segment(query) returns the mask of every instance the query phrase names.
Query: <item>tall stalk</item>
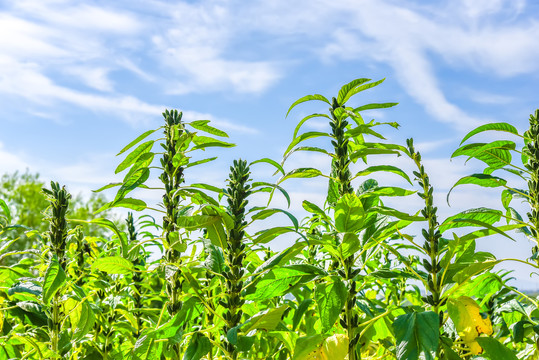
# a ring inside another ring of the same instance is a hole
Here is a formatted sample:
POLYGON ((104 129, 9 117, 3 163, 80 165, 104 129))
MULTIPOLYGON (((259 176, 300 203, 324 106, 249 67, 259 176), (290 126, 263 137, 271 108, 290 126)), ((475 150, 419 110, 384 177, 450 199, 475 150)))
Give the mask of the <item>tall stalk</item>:
POLYGON ((413 172, 417 179, 418 184, 422 187, 422 192, 417 193, 425 201, 425 206, 421 211, 422 216, 428 221, 428 229, 422 229, 422 234, 425 240, 423 247, 427 256, 423 261, 423 265, 428 275, 427 281, 429 294, 425 299, 435 313, 439 315, 440 321, 440 327, 442 326, 444 313, 440 309, 444 302, 441 297, 442 289, 441 278, 442 270, 440 262, 439 241, 442 235, 438 228, 439 226, 437 218, 437 207, 433 206, 433 188, 421 162, 421 154, 415 150, 413 144, 413 139, 407 139, 407 144, 410 156, 419 170, 413 172))
MULTIPOLYGON (((61 189, 59 184, 55 182, 51 182, 51 190, 43 189, 44 194, 46 195, 50 203, 48 216, 45 218, 50 223, 49 230, 47 235, 53 255, 58 261, 61 271, 65 272, 66 264, 65 253, 66 249, 67 229, 66 213, 68 209, 71 196, 63 186, 61 189)), ((52 298, 51 305, 51 321, 49 325, 51 345, 51 350, 55 358, 59 358, 58 348, 62 317, 61 308, 61 295, 58 290, 52 298)))
MULTIPOLYGON (((226 190, 228 206, 227 212, 233 218, 233 227, 228 234, 226 254, 229 269, 224 274, 226 280, 226 294, 222 304, 226 309, 223 315, 226 323, 223 327, 225 338, 228 331, 241 323, 243 313, 241 308, 245 301, 242 297, 241 293, 243 285, 242 278, 245 272, 243 261, 245 257, 245 243, 243 245, 244 229, 247 224, 245 217, 246 206, 248 203, 247 197, 251 194, 251 188, 249 176, 250 175, 248 163, 243 160, 235 160, 232 166, 228 181, 228 187, 226 190)), ((226 355, 228 359, 236 360, 238 357, 236 346, 226 340, 225 345, 226 355)))
MULTIPOLYGON (((135 338, 139 337, 142 330, 142 315, 141 310, 142 306, 142 288, 143 278, 139 271, 139 266, 143 266, 143 262, 140 257, 140 253, 137 253, 136 258, 132 262, 134 266, 136 271, 132 274, 132 289, 134 305, 135 310, 133 314, 136 320, 137 326, 136 328, 137 330, 134 336, 135 338)), ((137 234, 134 222, 133 214, 130 211, 126 220, 129 239, 130 244, 135 244, 137 241, 137 234)))
POLYGON ((528 180, 529 196, 529 204, 532 211, 527 213, 528 218, 531 224, 530 231, 536 243, 532 251, 532 259, 534 259, 539 267, 539 231, 536 229, 539 229, 539 110, 535 110, 535 114, 530 115, 529 123, 530 125, 528 130, 524 133, 525 143, 524 150, 529 160, 524 165, 530 172, 530 176, 528 180))
POLYGON ((179 240, 178 229, 175 223, 179 209, 180 199, 180 195, 177 191, 184 180, 183 173, 183 168, 174 164, 174 158, 177 152, 177 140, 183 133, 183 129, 181 119, 183 115, 176 110, 169 111, 167 110, 163 114, 166 122, 164 130, 165 137, 164 152, 161 161, 163 172, 160 178, 165 187, 165 193, 163 196, 163 204, 165 208, 166 214, 163 218, 164 239, 166 248, 165 259, 168 264, 176 264, 170 269, 173 273, 168 277, 166 285, 166 292, 168 296, 168 301, 167 310, 171 316, 176 314, 182 307, 182 303, 180 299, 182 283, 179 265, 181 253, 175 248, 176 244, 179 240))
MULTIPOLYGON (((337 98, 333 98, 331 107, 329 109, 331 117, 330 125, 332 132, 334 152, 335 157, 333 158, 331 168, 331 178, 335 180, 339 198, 354 191, 351 185, 352 174, 349 168, 351 161, 349 155, 349 141, 345 134, 347 129, 348 121, 335 114, 336 110, 343 107, 337 103, 337 98)), ((341 315, 341 323, 346 329, 349 341, 348 350, 348 356, 349 360, 357 360, 361 357, 356 348, 360 335, 357 330, 359 325, 359 316, 355 313, 356 299, 357 292, 356 287, 355 276, 353 268, 354 262, 354 255, 344 258, 343 269, 340 270, 348 289, 348 292, 344 311, 341 315)))

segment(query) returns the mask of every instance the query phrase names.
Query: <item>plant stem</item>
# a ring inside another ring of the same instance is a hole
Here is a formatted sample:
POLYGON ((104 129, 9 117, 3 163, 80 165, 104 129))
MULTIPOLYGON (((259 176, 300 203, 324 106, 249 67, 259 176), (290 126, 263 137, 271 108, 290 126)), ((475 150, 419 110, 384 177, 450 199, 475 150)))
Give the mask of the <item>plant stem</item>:
MULTIPOLYGON (((229 186, 226 191, 228 206, 228 214, 232 217, 234 224, 228 235, 226 257, 228 261, 229 271, 224 273, 226 280, 226 296, 222 303, 225 309, 223 316, 226 322, 223 331, 226 339, 228 331, 240 324, 243 313, 241 308, 245 301, 241 295, 243 284, 242 278, 245 271, 243 267, 243 261, 245 257, 245 243, 243 245, 244 229, 247 224, 245 220, 245 209, 248 202, 247 198, 251 193, 251 188, 249 176, 250 175, 248 163, 243 160, 235 160, 232 166, 228 181, 229 186)), ((236 360, 238 356, 237 350, 235 345, 231 343, 227 339, 225 343, 226 355, 228 359, 236 360)))
MULTIPOLYGON (((50 203, 48 216, 46 218, 49 222, 50 226, 47 236, 50 242, 50 246, 60 265, 63 271, 65 271, 66 261, 65 257, 67 233, 67 227, 66 214, 68 209, 71 196, 63 186, 61 189, 59 183, 51 182, 51 190, 43 189, 43 191, 50 203)), ((51 348, 54 358, 60 358, 59 349, 59 343, 61 319, 61 313, 60 309, 61 303, 61 295, 59 290, 53 297, 51 303, 51 317, 50 332, 51 348)))
MULTIPOLYGON (((351 161, 349 155, 348 139, 345 135, 347 124, 349 123, 334 112, 338 109, 343 107, 337 103, 336 98, 332 98, 332 106, 329 110, 331 115, 332 120, 330 123, 333 138, 332 143, 334 147, 335 156, 332 162, 332 170, 331 174, 330 187, 336 187, 339 197, 352 193, 354 191, 351 185, 351 181, 352 175, 349 168, 351 161)), ((357 351, 357 345, 359 341, 360 333, 356 334, 359 326, 359 317, 354 310, 357 299, 356 283, 354 279, 356 272, 353 268, 355 257, 352 255, 343 260, 342 264, 344 269, 341 273, 344 277, 345 282, 348 288, 347 298, 341 323, 346 329, 349 341, 348 356, 348 360, 358 360, 361 356, 359 351, 357 351)), ((338 260, 334 260, 333 268, 338 263, 338 260)))

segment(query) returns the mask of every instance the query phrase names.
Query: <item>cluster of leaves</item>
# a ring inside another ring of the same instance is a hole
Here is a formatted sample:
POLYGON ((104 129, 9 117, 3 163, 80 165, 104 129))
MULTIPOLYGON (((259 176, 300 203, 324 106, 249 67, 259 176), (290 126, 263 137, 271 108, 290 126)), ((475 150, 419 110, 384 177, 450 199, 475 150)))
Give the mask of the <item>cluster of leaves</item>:
MULTIPOLYGON (((328 112, 309 115, 300 120, 281 162, 265 158, 251 162, 235 160, 222 188, 202 183, 186 184, 185 174, 216 159, 199 157, 206 149, 232 147, 225 132, 211 126, 207 120, 184 122, 180 111, 164 111, 165 126, 142 134, 119 152, 124 157, 115 172, 125 174, 121 182, 109 184, 98 190, 118 189, 112 201, 100 204, 101 215, 117 206, 147 213, 136 220, 130 212, 124 225, 101 216, 82 217, 74 211, 70 194, 56 183, 43 190, 48 206, 44 222, 23 226, 11 212, 24 213, 12 198, 0 198, 0 359, 260 359, 282 360, 435 359, 536 359, 539 355, 539 314, 537 300, 507 285, 508 273, 493 272, 493 267, 503 261, 486 252, 476 251, 476 239, 497 234, 511 238, 508 232, 517 230, 538 242, 539 113, 530 118, 530 129, 522 135, 510 124, 487 124, 469 133, 462 142, 484 131, 501 130, 523 139, 524 150, 518 151, 516 142, 506 140, 463 145, 453 154, 481 160, 488 166, 483 173, 461 178, 456 185, 473 184, 488 187, 502 187, 502 209, 473 208, 440 220, 434 200, 434 187, 410 138, 406 146, 388 143, 379 128, 399 128, 397 123, 364 122, 362 111, 394 107, 395 102, 348 106, 353 96, 381 84, 383 80, 357 79, 343 86, 333 99, 311 94, 294 102, 287 113, 308 100, 329 105, 328 112), (290 198, 282 184, 291 178, 327 178, 328 188, 325 203, 301 202, 309 216, 299 222, 290 211, 269 206, 277 190, 290 203, 290 198), (285 171, 286 159, 299 150, 325 155, 331 163, 330 173, 311 166, 285 171), (400 156, 418 169, 411 175, 394 165, 368 165, 371 157, 400 156), (251 168, 259 163, 272 166, 280 177, 275 183, 252 180, 251 168), (298 238, 293 246, 274 253, 267 244, 286 232, 298 238), (253 232, 251 224, 282 213, 290 222, 253 232), (391 203, 409 204, 407 197, 419 195, 425 205, 420 209, 389 207, 387 197, 405 199, 391 203), (392 174, 403 181, 403 187, 382 185, 368 176, 380 172, 392 174), (510 187, 507 180, 492 174, 502 169, 528 183, 528 190, 510 187), (329 131, 300 131, 306 122, 315 118, 327 119, 329 131), (150 191, 160 192, 163 202, 153 207, 133 195, 150 191), (527 221, 510 205, 513 198, 522 198, 531 206, 527 221), (34 239, 36 247, 11 250, 24 239, 34 239), (266 206, 248 206, 262 195, 268 196, 266 206), (153 178, 161 181, 162 188, 146 185, 153 178), (520 165, 512 162, 512 152, 519 152, 520 165), (88 231, 96 226, 103 229, 99 234, 88 231), (320 146, 305 145, 314 138, 320 146), (154 136, 162 129, 164 138, 154 136), (149 251, 158 248, 161 256, 149 251), (423 228, 418 235, 412 228, 423 228)), ((518 260, 538 268, 538 246, 527 260, 518 260)))

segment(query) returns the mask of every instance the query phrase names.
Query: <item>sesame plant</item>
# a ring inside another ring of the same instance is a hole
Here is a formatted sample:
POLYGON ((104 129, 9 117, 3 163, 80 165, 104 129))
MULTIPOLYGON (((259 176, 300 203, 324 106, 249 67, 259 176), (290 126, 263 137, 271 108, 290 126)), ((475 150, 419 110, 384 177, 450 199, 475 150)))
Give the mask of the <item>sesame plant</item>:
POLYGON ((436 188, 411 138, 404 146, 385 139, 399 128, 399 123, 367 120, 368 110, 394 108, 396 103, 355 104, 368 89, 372 95, 383 82, 360 78, 343 85, 336 96, 306 95, 293 103, 285 116, 293 116, 296 106, 306 103, 327 108, 299 119, 280 162, 269 158, 233 161, 229 174, 207 183, 192 181, 226 148, 234 147, 225 132, 210 125, 210 120, 187 120, 179 110, 164 110, 162 126, 143 133, 120 150, 121 159, 115 171, 120 180, 95 191, 113 193, 93 215, 75 209, 68 189, 52 181, 50 189, 43 189, 49 208, 31 223, 19 224, 28 202, 0 197, 0 359, 40 359, 301 360, 419 359, 476 360, 538 359, 539 305, 536 297, 511 286, 510 272, 500 270, 507 261, 525 263, 534 274, 539 267, 539 119, 539 110, 531 116, 528 130, 521 132, 508 123, 485 124, 467 134, 452 157, 465 156, 487 164, 483 172, 462 177, 451 190, 470 184, 501 191, 501 209, 475 207, 441 219, 436 201, 436 188), (477 243, 497 235, 509 243, 520 239, 522 234, 533 243, 529 259, 496 259, 492 253, 476 250, 477 243), (299 205, 286 189, 293 181, 324 182, 323 200, 301 199, 299 205), (302 153, 327 159, 289 171, 289 159, 302 153), (507 134, 512 140, 469 143, 470 139, 487 131, 507 134), (257 166, 269 166, 276 172, 271 179, 258 179, 257 166), (304 130, 310 122, 323 120, 326 130, 304 130), (292 244, 276 252, 275 245, 284 234, 292 244), (299 221, 293 207, 302 207, 306 216, 299 221), (286 209, 274 205, 274 201, 285 199, 286 209), (422 203, 416 210, 411 199, 419 197, 422 203), (111 213, 126 211, 123 221, 111 213))

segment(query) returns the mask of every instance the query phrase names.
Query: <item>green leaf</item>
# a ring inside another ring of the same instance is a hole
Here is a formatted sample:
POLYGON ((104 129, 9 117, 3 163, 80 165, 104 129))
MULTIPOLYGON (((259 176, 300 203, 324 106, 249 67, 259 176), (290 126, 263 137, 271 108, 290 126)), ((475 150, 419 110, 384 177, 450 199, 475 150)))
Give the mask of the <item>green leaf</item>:
POLYGON ((480 126, 468 133, 463 139, 460 144, 464 143, 465 141, 474 135, 484 131, 488 131, 490 130, 508 132, 513 134, 519 136, 518 131, 515 127, 507 123, 491 123, 483 125, 480 126))
POLYGON ((296 138, 298 132, 302 125, 308 120, 314 118, 321 117, 326 118, 330 121, 331 121, 331 117, 325 114, 321 114, 315 113, 316 114, 312 114, 305 117, 300 121, 294 130, 293 138, 296 138))
POLYGON ((253 330, 260 330, 271 331, 275 329, 281 320, 284 313, 287 309, 289 305, 282 305, 280 307, 263 311, 253 316, 246 321, 242 326, 242 330, 244 333, 248 333, 253 330))
POLYGON ((150 172, 149 168, 140 168, 135 171, 127 178, 124 181, 117 193, 114 200, 115 201, 119 200, 125 197, 128 193, 137 188, 141 185, 149 178, 150 172))
POLYGON ((264 244, 283 234, 295 231, 291 228, 287 227, 273 227, 271 228, 260 231, 255 234, 256 238, 253 241, 254 244, 264 244))
POLYGON ((0 207, 3 211, 6 217, 8 225, 9 224, 11 223, 11 213, 8 206, 6 204, 4 200, 0 199, 0 207))
POLYGON ((313 168, 298 168, 300 169, 296 169, 289 172, 278 181, 278 184, 288 179, 293 178, 311 178, 320 176, 324 176, 320 170, 313 168))
POLYGON ((137 211, 141 211, 147 208, 147 204, 143 201, 139 199, 129 198, 124 198, 117 201, 112 202, 110 207, 121 207, 131 209, 137 211))
POLYGON ((260 301, 269 299, 277 296, 281 296, 288 292, 292 287, 299 283, 303 283, 311 280, 320 275, 325 275, 325 271, 317 267, 310 265, 303 264, 301 265, 287 265, 272 269, 259 280, 256 284, 256 289, 254 293, 245 295, 247 300, 260 301))
POLYGON ((337 98, 337 103, 340 105, 344 105, 349 97, 350 99, 350 96, 346 96, 355 88, 366 82, 371 81, 371 79, 363 78, 359 78, 353 80, 347 84, 343 85, 339 91, 337 98))
POLYGON ((483 355, 487 357, 488 359, 493 360, 519 360, 515 354, 515 353, 502 344, 496 339, 489 337, 480 337, 476 340, 484 350, 483 355))
POLYGON ((205 163, 210 162, 217 159, 217 157, 210 157, 212 158, 208 158, 192 162, 189 163, 185 165, 185 169, 195 166, 205 163))
POLYGON ((463 177, 456 182, 450 190, 447 196, 447 201, 449 204, 449 197, 452 190, 457 186, 467 184, 473 184, 478 185, 484 187, 498 187, 506 185, 507 181, 501 178, 490 175, 484 174, 475 174, 463 177))
POLYGON ((298 144, 303 141, 310 139, 324 136, 328 138, 329 134, 324 132, 312 131, 313 132, 308 132, 304 133, 297 137, 293 139, 291 143, 290 143, 283 156, 286 157, 289 152, 298 144))
POLYGON ((290 203, 291 203, 289 194, 286 190, 278 185, 266 182, 253 182, 251 185, 254 193, 259 191, 272 192, 272 194, 268 203, 268 205, 273 196, 273 191, 276 189, 280 191, 282 195, 286 198, 288 207, 290 207, 290 203))
POLYGON ((96 190, 91 190, 94 192, 100 192, 106 190, 110 188, 116 187, 122 185, 122 183, 110 183, 96 190))
POLYGON ((267 163, 275 167, 280 172, 284 175, 285 175, 285 172, 283 168, 280 164, 273 160, 268 158, 261 158, 263 159, 256 160, 250 163, 250 166, 257 163, 267 163))
POLYGON ((460 227, 467 226, 464 222, 455 222, 456 219, 463 220, 476 220, 481 221, 487 223, 491 225, 497 222, 501 219, 502 213, 501 211, 487 208, 472 208, 474 209, 469 209, 447 218, 439 227, 440 232, 444 233, 443 232, 449 229, 460 227))
POLYGON ((204 149, 208 147, 223 147, 228 148, 236 146, 236 145, 232 143, 228 143, 220 140, 209 137, 204 136, 200 136, 196 135, 198 136, 194 136, 193 141, 196 145, 191 150, 204 149))
POLYGON ((177 218, 176 225, 181 228, 188 230, 194 230, 208 227, 219 220, 221 216, 215 215, 190 215, 188 216, 180 216, 177 218))
POLYGON ((282 213, 286 215, 292 222, 296 231, 297 231, 299 227, 299 223, 295 216, 293 215, 289 212, 281 209, 275 208, 269 208, 260 211, 254 215, 252 216, 252 220, 261 220, 266 218, 277 213, 282 213))
POLYGON ((346 194, 337 201, 335 208, 335 228, 342 233, 359 231, 363 225, 365 214, 361 201, 355 194, 346 194))
POLYGON ((385 81, 385 78, 378 81, 370 83, 367 83, 360 86, 357 86, 357 85, 347 92, 343 99, 340 101, 338 101, 339 105, 344 105, 351 97, 360 92, 369 89, 378 85, 385 81))
POLYGON ((398 105, 398 103, 373 103, 365 105, 364 105, 354 109, 353 112, 357 112, 367 110, 376 109, 389 108, 398 105))
POLYGON ((78 320, 76 323, 75 328, 73 332, 73 339, 71 340, 77 341, 81 340, 89 331, 93 329, 95 322, 96 318, 94 313, 87 301, 84 301, 77 307, 81 313, 77 315, 78 320))
POLYGON ((313 214, 319 215, 321 218, 329 221, 329 218, 323 210, 315 204, 310 202, 306 200, 305 199, 302 203, 302 207, 307 211, 313 214))
POLYGON ((223 131, 208 125, 209 122, 210 124, 210 120, 198 120, 190 123, 190 125, 194 128, 216 136, 225 137, 229 137, 227 133, 223 131))
POLYGON ((153 146, 154 142, 155 141, 151 140, 140 145, 127 156, 118 166, 115 171, 115 175, 116 174, 124 170, 136 162, 139 157, 144 154, 150 152, 153 146))
POLYGON ((345 133, 346 135, 347 136, 352 138, 365 134, 371 135, 381 139, 385 140, 385 137, 380 134, 372 129, 372 126, 369 124, 362 124, 349 130, 345 133))
POLYGON ((495 141, 487 144, 481 143, 465 145, 456 150, 451 157, 454 157, 464 155, 469 157, 467 161, 471 158, 475 158, 486 163, 491 169, 491 171, 501 168, 511 163, 512 156, 510 150, 515 150, 516 145, 513 141, 495 141))
POLYGON ((118 156, 120 155, 131 148, 133 146, 147 137, 153 133, 161 129, 161 126, 160 128, 153 130, 149 130, 145 132, 139 136, 122 149, 116 156, 118 156))
POLYGON ((340 314, 346 302, 347 296, 347 290, 345 285, 339 277, 333 276, 329 282, 325 282, 317 283, 315 287, 315 293, 314 297, 316 301, 322 327, 322 333, 325 333, 332 329, 340 314))
POLYGON ((358 235, 354 233, 345 233, 343 236, 342 241, 340 245, 340 249, 343 259, 345 259, 353 255, 360 249, 361 245, 358 235))
POLYGON ((211 342, 207 337, 202 334, 197 332, 191 338, 188 346, 184 353, 183 360, 199 360, 203 357, 210 351, 211 347, 211 342))
POLYGON ((376 166, 371 166, 365 169, 358 172, 354 177, 365 176, 371 174, 375 172, 383 171, 384 172, 390 172, 398 175, 402 177, 407 180, 411 185, 412 183, 408 175, 402 170, 394 166, 388 165, 378 165, 376 166))
POLYGON ((43 292, 42 290, 43 303, 49 304, 51 300, 58 291, 64 284, 67 278, 63 268, 59 265, 58 258, 54 255, 50 262, 45 274, 43 282, 43 292))
POLYGON ((317 94, 313 94, 315 95, 308 95, 301 98, 295 101, 290 107, 287 112, 285 117, 287 117, 290 112, 293 108, 299 104, 304 102, 316 100, 325 102, 329 105, 331 105, 331 103, 324 96, 317 94))
POLYGON ((119 231, 115 224, 111 221, 107 219, 103 218, 93 219, 88 221, 86 220, 73 219, 69 219, 69 222, 78 223, 94 224, 105 227, 111 230, 116 234, 120 241, 121 247, 122 257, 127 258, 128 252, 128 248, 127 239, 125 233, 119 231))
POLYGON ((438 314, 429 311, 418 313, 415 312, 399 316, 394 320, 393 327, 395 332, 396 344, 396 356, 398 360, 416 360, 420 358, 427 360, 434 360, 438 346, 439 340, 439 319, 438 314))
POLYGON ((104 257, 96 259, 92 265, 92 269, 93 269, 105 272, 109 274, 129 274, 133 273, 134 269, 132 262, 122 257, 116 256, 109 257, 104 257))

